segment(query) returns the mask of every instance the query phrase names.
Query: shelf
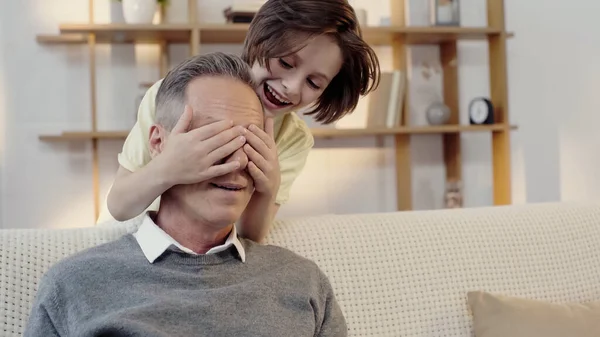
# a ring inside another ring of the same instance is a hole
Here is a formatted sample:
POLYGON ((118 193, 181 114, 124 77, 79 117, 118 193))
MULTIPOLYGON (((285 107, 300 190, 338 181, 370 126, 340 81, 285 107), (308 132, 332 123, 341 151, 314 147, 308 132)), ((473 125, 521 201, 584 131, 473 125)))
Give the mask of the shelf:
MULTIPOLYGON (((376 45, 387 45, 391 43, 395 37, 405 37, 407 44, 437 44, 450 41, 465 40, 484 40, 489 36, 502 34, 502 30, 485 27, 367 27, 363 29, 364 38, 369 44, 376 45)), ((200 26, 200 35, 201 43, 242 43, 246 35, 249 25, 247 24, 205 24, 200 26)), ((512 37, 512 33, 505 33, 508 37, 512 37)))
POLYGON ((491 36, 499 36, 503 34, 508 38, 512 37, 513 33, 504 32, 499 29, 484 27, 400 27, 397 32, 401 35, 405 36, 407 44, 438 44, 446 42, 451 42, 461 40, 485 40, 491 36))
POLYGON ((71 35, 37 35, 36 39, 38 43, 47 44, 80 44, 87 43, 88 40, 86 36, 78 34, 71 35))
POLYGON ((79 140, 110 139, 123 140, 128 136, 129 131, 102 131, 90 132, 83 131, 79 132, 62 132, 61 134, 51 135, 42 135, 38 138, 43 141, 74 141, 79 140))
POLYGON ((475 132, 492 132, 505 131, 517 129, 517 126, 508 126, 500 124, 494 125, 484 125, 480 126, 462 125, 425 126, 402 127, 390 128, 374 128, 352 129, 341 129, 315 128, 311 129, 312 133, 315 138, 335 138, 352 137, 375 136, 379 136, 405 134, 445 134, 452 133, 475 132))
MULTIPOLYGON (((513 130, 517 128, 516 126, 507 126, 500 124, 494 125, 485 125, 481 126, 461 125, 427 126, 387 128, 340 129, 331 128, 314 128, 310 130, 315 138, 338 138, 391 135, 404 134, 440 134, 470 132, 493 132, 513 130)), ((66 141, 89 140, 108 140, 112 139, 117 140, 124 140, 130 131, 107 131, 87 132, 83 131, 81 132, 64 132, 60 134, 52 135, 41 135, 39 139, 45 141, 66 141)))
MULTIPOLYGON (((202 24, 198 26, 186 24, 82 24, 61 24, 60 29, 60 35, 39 35, 37 39, 39 43, 64 44, 87 43, 87 34, 96 34, 96 43, 156 43, 162 41, 174 43, 189 43, 192 30, 198 28, 200 35, 200 44, 236 44, 243 43, 249 26, 248 24, 202 24)), ((485 27, 393 27, 364 27, 363 32, 365 40, 373 45, 389 45, 396 38, 404 38, 407 44, 433 44, 461 40, 484 40, 491 36, 505 34, 508 38, 513 35, 497 29, 485 27)))
POLYGON ((96 43, 155 43, 165 41, 176 43, 189 43, 193 26, 186 24, 87 24, 61 24, 59 28, 62 36, 70 36, 71 39, 75 39, 74 36, 78 36, 87 43, 87 34, 96 34, 96 43))

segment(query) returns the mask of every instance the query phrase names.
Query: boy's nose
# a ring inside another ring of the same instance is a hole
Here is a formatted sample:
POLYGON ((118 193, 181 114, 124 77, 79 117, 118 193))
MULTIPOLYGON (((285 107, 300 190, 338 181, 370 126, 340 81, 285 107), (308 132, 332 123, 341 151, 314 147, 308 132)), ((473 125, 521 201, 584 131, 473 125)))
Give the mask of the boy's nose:
POLYGON ((296 101, 301 90, 303 82, 300 78, 294 77, 286 80, 282 82, 283 88, 284 86, 284 90, 283 94, 286 95, 289 100, 296 101))

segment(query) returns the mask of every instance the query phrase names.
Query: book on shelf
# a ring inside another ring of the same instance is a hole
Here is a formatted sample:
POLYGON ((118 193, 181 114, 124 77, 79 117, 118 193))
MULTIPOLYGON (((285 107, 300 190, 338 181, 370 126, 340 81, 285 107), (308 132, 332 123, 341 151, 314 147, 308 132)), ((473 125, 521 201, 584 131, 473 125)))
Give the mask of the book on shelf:
POLYGON ((390 72, 382 72, 379 85, 376 89, 369 94, 368 99, 368 107, 366 125, 367 128, 391 128, 399 126, 402 118, 406 88, 406 78, 404 73, 400 71, 394 71, 390 72))

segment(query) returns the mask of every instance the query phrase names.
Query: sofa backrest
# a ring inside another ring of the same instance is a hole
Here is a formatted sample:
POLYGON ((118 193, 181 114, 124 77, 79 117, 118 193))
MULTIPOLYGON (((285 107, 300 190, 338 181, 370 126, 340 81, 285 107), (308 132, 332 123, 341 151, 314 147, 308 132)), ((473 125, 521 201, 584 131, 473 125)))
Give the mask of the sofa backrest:
MULTIPOLYGON (((600 204, 571 204, 544 204, 451 210, 320 216, 278 220, 268 238, 268 243, 286 247, 316 262, 328 276, 347 319, 350 336, 472 336, 472 325, 465 294, 473 289, 557 302, 600 300, 600 204)), ((139 223, 137 219, 126 223, 79 229, 49 230, 0 230, 0 334, 4 336, 19 336, 26 321, 40 276, 57 260, 83 249, 112 240, 136 229, 139 223)))
POLYGON ((473 336, 472 317, 467 304, 467 291, 478 290, 556 302, 600 300, 600 204, 549 203, 542 204, 431 211, 419 211, 382 214, 362 214, 289 219, 275 227, 271 235, 271 240, 317 262, 330 278, 348 321, 350 336, 473 336))

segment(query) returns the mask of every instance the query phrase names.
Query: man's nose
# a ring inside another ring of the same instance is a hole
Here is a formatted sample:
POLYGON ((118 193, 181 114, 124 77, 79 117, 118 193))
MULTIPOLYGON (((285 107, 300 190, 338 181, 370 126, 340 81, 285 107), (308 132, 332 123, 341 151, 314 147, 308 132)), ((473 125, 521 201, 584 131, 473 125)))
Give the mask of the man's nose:
POLYGON ((226 163, 227 163, 238 160, 240 164, 240 170, 244 170, 247 166, 248 162, 248 158, 246 154, 243 149, 244 148, 241 148, 237 150, 231 155, 226 159, 226 163))

